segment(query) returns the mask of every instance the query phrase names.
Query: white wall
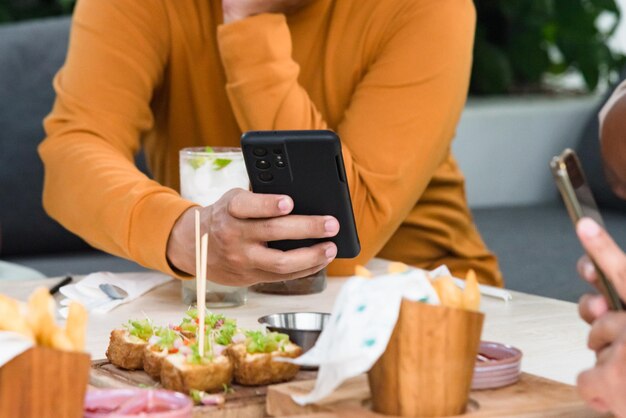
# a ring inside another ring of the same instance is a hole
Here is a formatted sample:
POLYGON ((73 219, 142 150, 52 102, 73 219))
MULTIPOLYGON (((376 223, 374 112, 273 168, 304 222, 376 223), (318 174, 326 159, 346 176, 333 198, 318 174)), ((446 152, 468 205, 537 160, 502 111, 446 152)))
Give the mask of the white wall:
POLYGON ((466 191, 469 204, 472 208, 503 206, 532 205, 556 201, 558 196, 548 165, 551 158, 567 147, 576 148, 582 131, 599 104, 600 96, 594 95, 574 98, 515 97, 471 99, 463 113, 453 145, 453 152, 466 178, 466 191))

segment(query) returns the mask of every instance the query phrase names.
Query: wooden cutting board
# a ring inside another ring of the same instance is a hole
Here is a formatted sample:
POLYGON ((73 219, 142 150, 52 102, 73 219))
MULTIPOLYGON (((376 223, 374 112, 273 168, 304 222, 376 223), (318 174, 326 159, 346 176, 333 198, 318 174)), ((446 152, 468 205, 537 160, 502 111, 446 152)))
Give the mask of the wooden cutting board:
MULTIPOLYGON (((501 417, 520 418, 589 418, 608 417, 612 415, 597 413, 587 408, 577 394, 575 387, 528 374, 522 374, 520 381, 516 384, 504 388, 493 390, 472 391, 467 413, 458 417, 469 418, 501 417)), ((370 393, 366 375, 362 375, 346 382, 328 398, 322 402, 304 407, 297 404, 291 399, 291 395, 307 393, 313 389, 315 381, 300 381, 271 386, 267 394, 267 411, 269 415, 278 417, 299 416, 299 417, 322 418, 352 417, 357 418, 381 418, 386 416, 372 412, 369 405, 370 393)))
MULTIPOLYGON (((254 418, 268 416, 265 412, 266 397, 268 386, 249 387, 233 385, 234 392, 226 395, 226 402, 223 408, 212 406, 195 406, 193 418, 254 418)), ((161 388, 160 384, 149 376, 143 371, 129 371, 120 369, 105 360, 93 361, 90 376, 90 386, 98 388, 125 388, 148 387, 161 388)), ((316 376, 316 372, 308 371, 300 371, 293 381, 312 381, 316 376)))

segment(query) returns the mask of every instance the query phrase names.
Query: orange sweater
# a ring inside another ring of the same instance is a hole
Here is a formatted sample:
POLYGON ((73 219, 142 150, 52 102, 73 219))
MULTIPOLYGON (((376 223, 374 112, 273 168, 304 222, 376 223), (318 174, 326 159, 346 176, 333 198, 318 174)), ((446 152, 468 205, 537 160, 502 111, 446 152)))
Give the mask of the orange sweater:
POLYGON ((48 136, 38 150, 45 165, 44 207, 52 217, 96 247, 173 275, 165 255, 168 235, 178 216, 193 204, 177 195, 179 183, 178 150, 192 145, 237 146, 242 131, 273 129, 334 129, 340 136, 363 251, 355 260, 336 260, 330 267, 330 274, 351 275, 355 263, 365 263, 375 255, 427 268, 447 263, 455 274, 464 275, 468 268, 476 269, 483 282, 501 285, 502 281, 494 256, 487 250, 475 228, 464 197, 464 181, 449 149, 467 95, 475 17, 472 0, 315 0, 294 15, 262 14, 223 26, 220 0, 79 0, 75 13, 67 61, 53 82, 58 98, 44 125, 48 136), (155 181, 148 179, 133 166, 133 156, 143 144, 155 181))

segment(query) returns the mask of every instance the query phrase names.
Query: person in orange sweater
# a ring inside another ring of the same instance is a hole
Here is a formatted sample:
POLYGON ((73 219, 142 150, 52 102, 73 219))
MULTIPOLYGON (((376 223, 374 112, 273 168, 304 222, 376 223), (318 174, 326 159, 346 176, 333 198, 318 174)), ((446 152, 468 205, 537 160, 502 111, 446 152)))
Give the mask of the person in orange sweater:
POLYGON ((44 205, 50 215, 95 247, 183 279, 194 272, 193 203, 179 197, 178 150, 191 146, 238 146, 240 134, 248 130, 332 129, 340 135, 362 251, 356 259, 334 260, 337 248, 330 242, 287 252, 268 249, 264 242, 281 239, 334 236, 340 227, 334 218, 289 216, 294 203, 286 196, 259 195, 243 190, 231 191, 215 204, 201 209, 203 224, 210 234, 209 279, 220 283, 238 285, 303 277, 328 265, 330 275, 352 275, 355 266, 378 256, 429 269, 445 263, 454 273, 464 277, 467 269, 474 268, 484 284, 503 285, 495 256, 486 248, 473 223, 464 194, 464 180, 449 149, 467 95, 476 14, 471 0, 176 0, 80 0, 75 11, 68 56, 53 83, 58 97, 45 123, 47 137, 38 150, 45 166, 44 205), (133 156, 143 145, 155 181, 145 177, 133 164, 133 156))

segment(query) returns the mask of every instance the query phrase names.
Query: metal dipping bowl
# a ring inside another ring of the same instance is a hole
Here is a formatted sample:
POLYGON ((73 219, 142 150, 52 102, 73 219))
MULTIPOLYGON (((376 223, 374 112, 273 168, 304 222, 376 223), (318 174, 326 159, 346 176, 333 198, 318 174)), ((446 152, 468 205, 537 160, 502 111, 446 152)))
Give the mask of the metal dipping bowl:
POLYGON ((313 347, 325 325, 331 316, 327 313, 307 312, 298 312, 296 313, 278 313, 265 316, 259 318, 258 322, 266 325, 270 331, 283 333, 288 335, 290 340, 302 348, 304 353, 313 347))

